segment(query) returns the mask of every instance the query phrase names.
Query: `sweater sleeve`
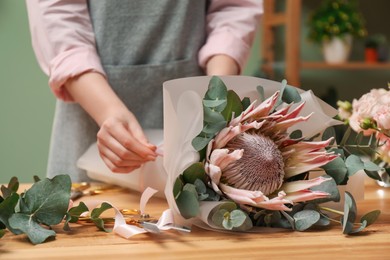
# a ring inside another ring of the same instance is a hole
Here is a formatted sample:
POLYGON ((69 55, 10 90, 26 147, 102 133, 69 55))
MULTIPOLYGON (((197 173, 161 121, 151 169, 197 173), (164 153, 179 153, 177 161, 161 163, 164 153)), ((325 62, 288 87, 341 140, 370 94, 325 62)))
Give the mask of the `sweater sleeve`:
POLYGON ((241 72, 247 61, 257 27, 260 21, 260 17, 263 12, 263 0, 242 0, 238 1, 234 0, 212 0, 209 7, 207 15, 207 40, 204 46, 200 49, 198 58, 200 66, 204 69, 208 60, 213 56, 217 54, 224 54, 233 58, 238 63, 241 72))
POLYGON ((31 35, 33 48, 39 64, 42 69, 49 77, 49 85, 56 96, 65 101, 72 101, 73 99, 64 87, 65 82, 70 78, 77 76, 85 72, 92 71, 100 73, 105 76, 102 66, 95 47, 95 39, 88 11, 86 0, 26 0, 31 35))

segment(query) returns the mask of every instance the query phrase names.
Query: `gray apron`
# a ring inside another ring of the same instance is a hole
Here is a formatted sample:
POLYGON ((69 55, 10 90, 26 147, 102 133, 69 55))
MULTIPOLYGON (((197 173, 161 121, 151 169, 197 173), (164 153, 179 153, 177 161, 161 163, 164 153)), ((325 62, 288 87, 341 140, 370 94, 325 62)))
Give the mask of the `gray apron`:
MULTIPOLYGON (((136 116, 143 128, 162 128, 163 124, 162 83, 167 80, 183 77, 202 75, 202 70, 198 67, 197 56, 198 52, 205 40, 205 25, 206 1, 196 0, 117 0, 113 1, 89 0, 89 6, 90 14, 95 34, 97 49, 110 84, 114 90, 126 105, 136 116)), ((98 126, 78 104, 57 101, 49 156, 47 177, 52 177, 59 174, 69 174, 74 182, 89 181, 88 177, 85 172, 75 167, 78 159, 96 139, 98 126)))

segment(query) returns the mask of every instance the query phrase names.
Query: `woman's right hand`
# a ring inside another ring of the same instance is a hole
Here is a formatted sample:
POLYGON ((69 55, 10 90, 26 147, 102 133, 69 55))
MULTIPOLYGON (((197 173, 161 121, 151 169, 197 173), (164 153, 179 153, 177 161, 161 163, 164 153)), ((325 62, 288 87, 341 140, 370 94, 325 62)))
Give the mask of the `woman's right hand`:
POLYGON ((148 142, 139 123, 135 117, 127 108, 112 89, 103 75, 95 72, 87 72, 68 80, 65 85, 65 89, 73 100, 79 103, 83 108, 96 122, 100 127, 97 136, 97 143, 100 155, 105 163, 111 171, 118 173, 128 173, 138 168, 146 162, 155 160, 157 155, 155 151, 156 147, 148 142))
POLYGON ((115 116, 107 118, 101 125, 101 127, 97 135, 97 144, 100 155, 105 163, 111 171, 118 173, 128 173, 138 168, 143 164, 149 161, 155 161, 157 154, 155 153, 156 147, 148 142, 141 127, 135 117, 130 111, 123 116, 115 116))

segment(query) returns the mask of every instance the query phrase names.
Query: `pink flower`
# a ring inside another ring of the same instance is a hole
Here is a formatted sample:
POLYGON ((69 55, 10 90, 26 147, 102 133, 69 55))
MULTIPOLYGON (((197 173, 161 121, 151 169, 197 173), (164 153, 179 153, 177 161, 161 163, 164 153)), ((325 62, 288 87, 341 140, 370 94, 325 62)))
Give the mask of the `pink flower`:
POLYGON ((336 158, 335 154, 326 152, 324 148, 329 145, 331 139, 320 142, 314 142, 290 139, 287 132, 288 128, 300 122, 307 121, 311 115, 304 117, 298 116, 304 105, 304 102, 290 112, 291 105, 274 112, 271 112, 278 99, 280 93, 276 92, 275 94, 256 107, 253 103, 237 117, 232 119, 227 127, 221 130, 209 144, 207 149, 205 169, 210 178, 213 189, 219 194, 223 194, 237 203, 243 205, 273 210, 291 210, 285 205, 303 201, 308 201, 329 196, 329 194, 321 191, 311 191, 310 188, 329 180, 321 177, 309 180, 289 181, 290 178, 322 166, 336 158))

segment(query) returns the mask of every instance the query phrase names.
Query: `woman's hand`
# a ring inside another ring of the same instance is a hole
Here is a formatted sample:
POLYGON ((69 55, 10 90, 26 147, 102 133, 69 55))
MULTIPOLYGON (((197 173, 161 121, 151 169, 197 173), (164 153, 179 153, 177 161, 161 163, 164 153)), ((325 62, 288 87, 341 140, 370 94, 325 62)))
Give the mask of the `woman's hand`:
POLYGON ((93 72, 88 72, 71 79, 66 82, 65 87, 71 97, 82 106, 87 113, 93 118, 100 127, 97 136, 97 144, 100 155, 105 163, 111 171, 118 173, 128 173, 135 169, 139 168, 144 163, 155 159, 157 155, 155 151, 156 147, 148 142, 139 123, 135 117, 127 108, 114 92, 103 75, 93 72))
POLYGON ((128 112, 123 116, 117 116, 110 117, 103 122, 97 136, 97 145, 101 156, 106 165, 110 168, 111 171, 118 173, 128 173, 138 168, 146 162, 155 160, 157 155, 155 152, 156 148, 153 144, 149 144, 138 122, 132 113, 128 112))

